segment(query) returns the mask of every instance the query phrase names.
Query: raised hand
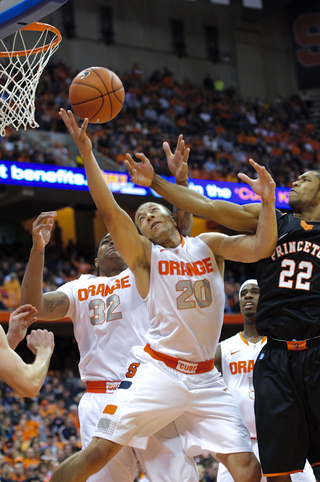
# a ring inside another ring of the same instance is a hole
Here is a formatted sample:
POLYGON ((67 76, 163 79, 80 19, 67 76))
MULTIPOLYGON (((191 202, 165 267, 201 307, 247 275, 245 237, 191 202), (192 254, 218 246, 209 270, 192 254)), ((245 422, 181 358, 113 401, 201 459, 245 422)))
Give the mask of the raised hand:
POLYGON ((7 336, 8 342, 11 348, 15 349, 18 344, 25 338, 27 331, 28 327, 33 323, 38 320, 37 315, 37 309, 30 304, 26 304, 19 307, 10 314, 8 330, 7 336))
POLYGON ((188 167, 187 163, 189 157, 190 149, 186 148, 184 139, 182 134, 179 134, 178 140, 176 148, 173 154, 167 141, 163 143, 163 148, 166 155, 168 166, 171 173, 175 177, 178 182, 184 182, 188 177, 188 167))
POLYGON ((249 178, 246 174, 242 173, 238 174, 239 178, 248 184, 249 184, 253 191, 265 201, 273 201, 275 197, 275 189, 276 185, 272 177, 265 168, 265 167, 260 165, 251 159, 249 161, 252 166, 258 174, 258 179, 253 179, 249 178))
POLYGON ((51 211, 49 212, 42 212, 36 219, 33 223, 32 233, 33 243, 34 247, 39 250, 43 250, 50 240, 52 230, 54 223, 54 218, 58 213, 55 211, 51 211))
POLYGON ((71 110, 66 111, 62 108, 60 108, 59 114, 61 118, 62 118, 72 137, 79 150, 81 156, 89 153, 92 149, 92 143, 86 132, 87 127, 89 122, 88 118, 85 119, 80 128, 78 125, 71 110))
POLYGON ((41 351, 49 351, 49 353, 52 353, 54 348, 54 336, 52 332, 48 332, 47 330, 42 330, 38 329, 30 331, 32 332, 27 337, 27 346, 35 355, 41 351))
POLYGON ((154 170, 148 158, 142 153, 137 153, 135 156, 142 162, 135 162, 131 156, 131 155, 127 153, 124 162, 130 176, 132 182, 141 186, 150 186, 152 182, 153 178, 154 170))

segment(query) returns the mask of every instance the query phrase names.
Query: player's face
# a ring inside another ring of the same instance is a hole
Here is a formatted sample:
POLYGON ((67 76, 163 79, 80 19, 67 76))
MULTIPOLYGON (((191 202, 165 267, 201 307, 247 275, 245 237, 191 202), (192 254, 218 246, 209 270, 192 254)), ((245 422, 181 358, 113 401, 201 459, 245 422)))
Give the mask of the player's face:
POLYGON ((252 283, 253 284, 247 284, 242 290, 240 294, 240 298, 239 302, 240 306, 240 310, 243 316, 254 316, 256 313, 257 305, 260 293, 259 288, 256 284, 252 283))
POLYGON ((309 171, 298 177, 296 181, 292 183, 292 188, 289 193, 289 205, 293 210, 294 212, 299 213, 311 207, 315 207, 320 204, 320 200, 319 179, 317 175, 314 171, 309 171))
POLYGON ((112 239, 110 234, 106 234, 100 242, 96 260, 96 264, 99 268, 100 274, 107 276, 111 276, 110 269, 115 270, 119 270, 119 273, 126 268, 126 266, 123 260, 118 252, 115 247, 112 239))
POLYGON ((175 229, 175 223, 172 217, 166 209, 165 207, 160 204, 156 203, 147 203, 138 208, 136 215, 136 224, 142 235, 146 237, 157 244, 161 244, 161 238, 169 233, 171 229, 175 229))

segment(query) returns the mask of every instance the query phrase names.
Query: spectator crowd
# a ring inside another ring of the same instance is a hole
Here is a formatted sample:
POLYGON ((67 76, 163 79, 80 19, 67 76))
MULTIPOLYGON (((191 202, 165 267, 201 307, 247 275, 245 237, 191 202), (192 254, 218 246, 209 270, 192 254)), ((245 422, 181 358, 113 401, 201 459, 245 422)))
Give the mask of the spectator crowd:
MULTIPOLYGON (((222 181, 238 182, 237 172, 251 172, 248 162, 250 157, 267 167, 273 176, 278 186, 289 186, 297 176, 307 170, 320 168, 320 131, 310 120, 310 102, 298 94, 287 98, 278 97, 271 102, 255 98, 241 99, 232 88, 225 88, 222 81, 213 80, 208 73, 200 85, 193 85, 187 78, 179 82, 167 68, 153 72, 148 78, 144 78, 142 70, 135 63, 131 71, 120 74, 126 93, 124 106, 120 114, 111 122, 101 125, 89 125, 89 133, 98 152, 107 159, 112 159, 120 170, 124 170, 123 160, 126 152, 144 152, 152 162, 157 173, 169 176, 161 145, 166 140, 175 145, 179 133, 183 134, 187 144, 191 149, 189 165, 191 177, 222 181)), ((61 62, 47 66, 41 78, 36 94, 36 118, 41 131, 66 132, 66 128, 58 113, 61 107, 69 110, 68 90, 75 74, 61 62)), ((60 141, 53 144, 27 139, 23 131, 17 132, 8 128, 6 136, 0 140, 0 154, 2 159, 18 161, 75 166, 82 166, 81 158, 60 141)))

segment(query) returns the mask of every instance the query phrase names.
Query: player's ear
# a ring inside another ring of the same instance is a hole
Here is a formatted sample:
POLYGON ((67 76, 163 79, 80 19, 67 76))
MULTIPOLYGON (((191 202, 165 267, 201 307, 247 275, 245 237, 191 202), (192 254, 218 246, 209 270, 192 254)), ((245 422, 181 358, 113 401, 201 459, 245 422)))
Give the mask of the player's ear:
POLYGON ((94 260, 94 263, 95 267, 98 267, 98 261, 96 257, 94 260))
POLYGON ((177 226, 177 223, 173 216, 171 216, 174 226, 177 226))

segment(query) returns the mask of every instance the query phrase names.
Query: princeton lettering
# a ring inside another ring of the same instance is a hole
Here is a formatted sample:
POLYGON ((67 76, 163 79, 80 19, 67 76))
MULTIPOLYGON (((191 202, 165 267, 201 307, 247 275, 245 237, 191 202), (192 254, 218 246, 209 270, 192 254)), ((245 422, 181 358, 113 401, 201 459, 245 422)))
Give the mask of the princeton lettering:
POLYGON ((304 252, 316 257, 320 259, 320 246, 314 243, 304 240, 299 241, 294 241, 276 246, 275 250, 271 256, 271 258, 273 261, 289 254, 300 252, 304 252))

